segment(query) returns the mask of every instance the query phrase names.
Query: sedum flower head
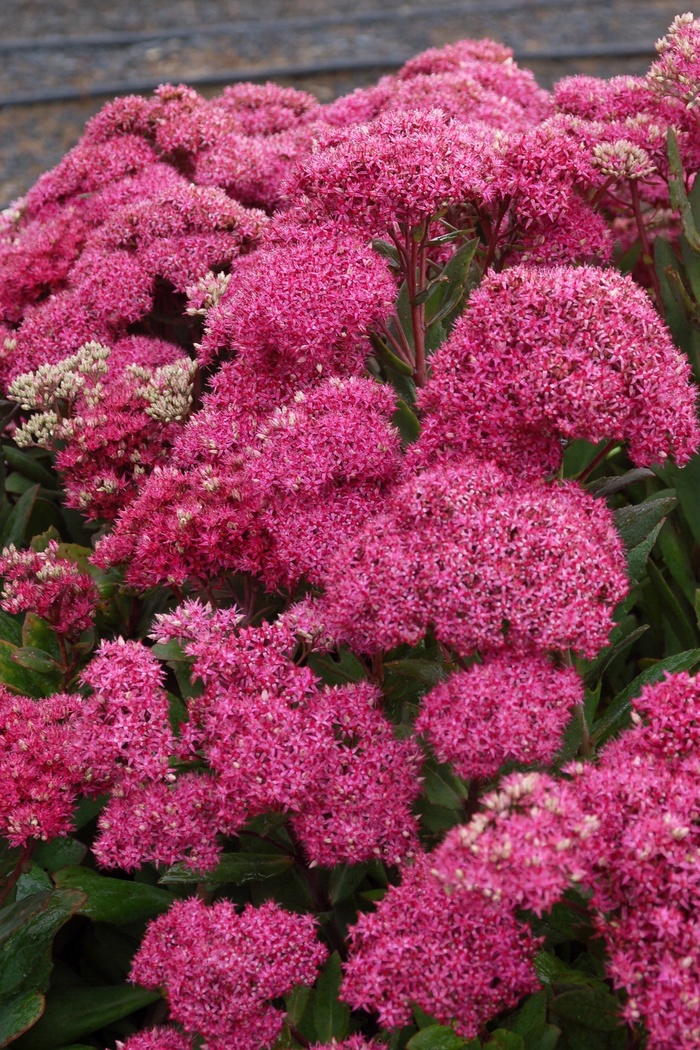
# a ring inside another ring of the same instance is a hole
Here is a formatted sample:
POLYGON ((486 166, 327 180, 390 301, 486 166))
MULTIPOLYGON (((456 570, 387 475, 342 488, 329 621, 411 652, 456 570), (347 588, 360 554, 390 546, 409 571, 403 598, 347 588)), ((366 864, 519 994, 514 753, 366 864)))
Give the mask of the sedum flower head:
POLYGON ((123 791, 133 782, 160 780, 168 777, 168 760, 173 750, 173 739, 168 718, 169 710, 167 695, 163 687, 163 672, 156 658, 140 643, 120 638, 112 642, 104 642, 82 674, 82 683, 92 689, 92 694, 85 702, 86 717, 82 744, 91 772, 91 784, 97 791, 104 784, 123 791))
POLYGON ((209 312, 200 355, 205 364, 221 351, 252 357, 258 371, 273 371, 279 361, 285 370, 318 377, 360 371, 370 347, 366 338, 369 328, 388 317, 397 289, 385 261, 358 238, 330 225, 323 229, 291 227, 282 243, 269 243, 234 266, 230 285, 216 307, 209 312))
POLYGON ((662 95, 669 95, 684 102, 689 110, 697 106, 700 89, 700 25, 690 12, 676 16, 666 35, 658 40, 656 46, 660 58, 651 66, 648 76, 652 88, 662 95))
POLYGON ((561 458, 561 442, 581 438, 591 441, 626 440, 632 461, 643 466, 672 456, 683 465, 700 443, 696 411, 697 393, 691 384, 688 360, 675 346, 644 291, 629 278, 613 270, 588 267, 516 267, 498 274, 488 274, 450 337, 433 357, 433 377, 419 400, 428 417, 418 448, 423 461, 448 452, 482 452, 520 473, 544 474, 556 469, 561 458))
POLYGON ((551 761, 560 746, 562 734, 570 718, 572 707, 583 700, 583 685, 575 671, 568 667, 557 668, 541 653, 515 654, 505 650, 465 670, 458 671, 432 689, 423 699, 415 727, 431 744, 440 762, 451 762, 458 775, 465 779, 491 779, 505 763, 545 764, 551 761))
POLYGON ((498 1012, 515 1005, 521 997, 537 989, 538 983, 533 963, 538 944, 527 928, 517 923, 507 903, 492 902, 478 893, 458 898, 447 894, 440 883, 430 875, 430 855, 424 856, 411 868, 404 868, 401 886, 391 887, 374 912, 362 915, 350 932, 350 953, 341 990, 342 998, 354 1008, 377 1011, 383 1027, 397 1028, 411 1023, 414 1004, 443 1025, 450 1025, 466 1039, 475 1036, 484 1022, 498 1012))
POLYGON ((325 577, 329 630, 364 653, 386 650, 402 643, 415 644, 431 626, 439 640, 465 656, 509 646, 515 652, 574 648, 591 656, 606 644, 614 607, 627 592, 624 552, 608 508, 572 483, 548 483, 518 479, 488 462, 465 458, 458 466, 438 466, 398 486, 386 502, 386 509, 367 522, 356 541, 343 546, 330 561, 325 577))
POLYGON ((368 236, 381 237, 393 230, 395 224, 417 228, 450 206, 483 197, 492 176, 493 154, 484 135, 457 122, 450 122, 441 109, 431 109, 426 112, 413 111, 384 114, 371 123, 352 126, 338 144, 310 155, 300 164, 297 177, 289 184, 288 192, 302 201, 301 210, 308 215, 335 219, 368 236))
POLYGON ((270 901, 256 908, 249 904, 240 912, 227 900, 207 906, 195 898, 175 903, 167 913, 150 924, 132 965, 131 980, 147 988, 162 989, 169 1005, 171 1018, 183 1026, 187 1033, 202 1035, 211 1050, 228 1050, 233 1043, 245 1050, 256 1050, 271 1046, 281 1031, 285 1014, 271 1002, 289 993, 298 984, 312 984, 328 950, 317 940, 313 916, 292 914, 270 901))
POLYGON ((57 633, 72 641, 77 640, 81 633, 92 625, 99 596, 96 586, 88 574, 80 571, 75 564, 59 555, 59 544, 52 539, 44 551, 18 550, 12 544, 0 553, 0 573, 3 577, 3 586, 0 604, 5 611, 12 613, 31 612, 47 621, 57 633))
POLYGON ((32 840, 40 839, 46 841, 69 833, 73 828, 73 810, 85 779, 86 764, 75 735, 81 724, 82 704, 80 697, 60 694, 39 700, 14 695, 2 685, 0 692, 0 828, 4 838, 13 846, 25 846, 32 840))

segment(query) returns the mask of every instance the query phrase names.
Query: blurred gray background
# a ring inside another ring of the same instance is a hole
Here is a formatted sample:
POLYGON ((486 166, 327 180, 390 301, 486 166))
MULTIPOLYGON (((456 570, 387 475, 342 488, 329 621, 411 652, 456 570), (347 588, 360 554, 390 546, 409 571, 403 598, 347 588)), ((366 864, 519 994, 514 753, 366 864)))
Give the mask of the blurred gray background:
POLYGON ((54 165, 78 139, 85 121, 109 98, 119 94, 148 92, 161 81, 190 83, 208 96, 219 92, 224 84, 236 79, 270 79, 312 91, 324 102, 378 78, 417 52, 466 37, 492 37, 514 48, 519 63, 532 69, 543 87, 570 73, 587 73, 605 77, 623 73, 644 73, 654 56, 654 44, 681 8, 672 0, 466 0, 450 3, 415 0, 371 0, 254 0, 113 0, 110 7, 91 0, 1 0, 0 5, 0 208, 24 192, 42 171, 54 165))

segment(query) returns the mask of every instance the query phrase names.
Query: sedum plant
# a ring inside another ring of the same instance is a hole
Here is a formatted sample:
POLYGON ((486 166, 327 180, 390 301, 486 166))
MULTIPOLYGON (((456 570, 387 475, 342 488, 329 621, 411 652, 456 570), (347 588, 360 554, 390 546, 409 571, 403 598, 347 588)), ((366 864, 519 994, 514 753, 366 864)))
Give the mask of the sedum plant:
POLYGON ((647 77, 567 77, 546 93, 499 43, 468 40, 425 52, 377 83, 323 106, 302 91, 244 83, 208 100, 182 85, 112 102, 90 121, 79 144, 0 219, 0 353, 4 486, 0 515, 0 1045, 25 1050, 481 1050, 673 1050, 700 1045, 700 689, 699 668, 700 473, 697 381, 700 377, 700 23, 685 14, 675 20, 647 77))

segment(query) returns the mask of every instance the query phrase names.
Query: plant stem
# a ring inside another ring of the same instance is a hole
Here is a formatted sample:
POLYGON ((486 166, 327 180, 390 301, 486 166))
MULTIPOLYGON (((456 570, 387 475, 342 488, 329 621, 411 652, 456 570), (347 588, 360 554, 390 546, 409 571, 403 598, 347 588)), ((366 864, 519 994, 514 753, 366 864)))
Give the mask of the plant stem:
POLYGON ((480 796, 483 786, 483 780, 477 778, 473 778, 469 781, 468 794, 462 806, 462 814, 466 822, 474 815, 478 808, 480 796))
POLYGON ((636 180, 629 180, 631 198, 634 215, 639 233, 643 256, 655 294, 657 307, 662 316, 665 317, 664 307, 659 279, 653 263, 653 254, 649 240, 648 233, 642 212, 638 186, 636 180))
POLYGON ((604 447, 582 471, 577 475, 576 480, 580 483, 584 481, 607 455, 616 447, 617 443, 614 439, 605 445, 604 447))
POLYGON ((33 854, 37 844, 36 840, 32 840, 27 845, 23 847, 15 867, 0 890, 0 906, 4 903, 22 874, 29 870, 33 854))
POLYGON ((426 256, 424 246, 425 236, 424 232, 421 242, 417 243, 411 238, 409 253, 410 262, 407 276, 408 290, 415 349, 415 366, 414 379, 417 387, 424 387, 427 382, 427 369, 425 345, 425 310, 424 303, 416 303, 415 299, 424 290, 426 274, 426 256))

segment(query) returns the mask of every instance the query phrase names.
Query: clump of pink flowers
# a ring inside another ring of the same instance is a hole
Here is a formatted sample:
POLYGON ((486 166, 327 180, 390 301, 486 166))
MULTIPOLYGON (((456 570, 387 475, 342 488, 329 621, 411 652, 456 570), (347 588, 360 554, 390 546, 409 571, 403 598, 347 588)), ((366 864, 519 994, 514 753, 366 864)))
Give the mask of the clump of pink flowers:
POLYGON ((172 1018, 182 1024, 187 1031, 204 1036, 211 1050, 225 1050, 233 1041, 250 1050, 272 1044, 282 1029, 284 1013, 271 1003, 300 983, 312 983, 327 952, 317 938, 313 917, 289 914, 271 902, 257 909, 249 906, 239 914, 227 900, 208 907, 194 898, 174 906, 169 913, 151 925, 131 968, 132 979, 147 987, 164 987, 172 1018))
MULTIPOLYGON (((105 1035, 79 1034, 130 1050, 405 1047, 420 1029, 423 1050, 526 1033, 534 1047, 576 1046, 574 1024, 664 1050, 700 1043, 699 687, 681 619, 695 592, 695 559, 679 549, 694 527, 662 530, 678 474, 700 448, 696 385, 697 200, 700 28, 690 14, 674 22, 647 77, 568 77, 546 93, 499 43, 469 40, 425 51, 389 77, 326 105, 296 89, 244 83, 208 100, 182 84, 112 102, 90 121, 78 146, 0 217, 0 383, 8 405, 3 443, 12 478, 1 506, 0 833, 17 855, 0 896, 10 909, 54 884, 72 886, 83 917, 66 935, 65 989, 81 932, 100 907, 99 887, 159 900, 149 926, 120 922, 120 945, 138 932, 124 976, 163 1001, 105 1035), (55 869, 52 840, 70 837, 66 848, 87 860, 55 869), (647 617, 661 619, 648 633, 669 655, 634 648, 647 617), (672 574, 644 566, 658 538, 672 574), (600 1029, 589 1016, 590 1000, 605 1004, 600 1029)), ((25 990, 44 1004, 45 983, 25 990)))
POLYGON ((75 563, 65 557, 61 557, 59 544, 51 539, 43 551, 19 550, 12 544, 3 549, 0 559, 0 573, 4 581, 0 602, 4 610, 11 613, 30 612, 45 620, 56 632, 70 641, 76 641, 81 633, 92 626, 99 597, 96 585, 88 574, 79 570, 75 563))

